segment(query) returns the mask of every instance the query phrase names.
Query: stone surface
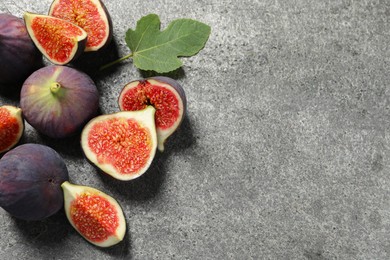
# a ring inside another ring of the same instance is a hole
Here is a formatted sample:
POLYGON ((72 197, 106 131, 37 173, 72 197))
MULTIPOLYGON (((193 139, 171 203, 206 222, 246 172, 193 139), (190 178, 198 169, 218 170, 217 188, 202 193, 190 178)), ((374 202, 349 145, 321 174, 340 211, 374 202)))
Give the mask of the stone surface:
MULTIPOLYGON (((180 130, 169 139, 164 153, 158 155, 151 169, 141 178, 128 183, 117 182, 101 174, 86 161, 80 150, 78 136, 65 140, 52 140, 40 135, 28 125, 23 141, 43 143, 55 148, 66 159, 72 182, 98 188, 117 198, 125 213, 128 229, 125 241, 113 248, 99 249, 84 241, 67 222, 63 212, 41 222, 25 222, 14 219, 0 209, 0 259, 390 259, 390 49, 390 6, 387 0, 354 1, 350 0, 324 1, 296 0, 211 0, 179 1, 159 0, 151 1, 105 0, 106 5, 112 17, 114 29, 114 43, 99 55, 85 55, 77 64, 94 78, 101 94, 100 108, 103 114, 118 111, 117 98, 126 82, 151 74, 136 70, 130 59, 111 69, 98 73, 97 66, 129 53, 124 41, 124 34, 129 27, 134 28, 137 20, 149 13, 159 14, 164 28, 172 19, 187 17, 200 20, 212 26, 212 34, 205 48, 196 56, 183 59, 185 65, 173 75, 185 88, 188 100, 188 114, 180 130)), ((1 0, 0 12, 9 12, 21 17, 24 11, 47 13, 51 1, 1 0)), ((18 92, 1 89, 0 104, 18 104, 18 92)))

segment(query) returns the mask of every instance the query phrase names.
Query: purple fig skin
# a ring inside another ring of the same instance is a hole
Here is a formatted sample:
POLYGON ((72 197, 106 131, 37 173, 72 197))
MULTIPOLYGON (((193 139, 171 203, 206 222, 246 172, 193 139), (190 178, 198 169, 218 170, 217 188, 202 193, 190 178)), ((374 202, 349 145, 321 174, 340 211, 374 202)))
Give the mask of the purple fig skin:
POLYGON ((43 63, 41 54, 34 44, 27 32, 26 27, 22 19, 12 15, 1 12, 0 17, 0 85, 9 85, 21 83, 34 71, 42 66, 43 63))
POLYGON ((61 186, 62 183, 69 180, 68 171, 66 166, 61 156, 54 150, 48 146, 37 144, 22 144, 6 153, 0 160, 0 206, 10 214, 17 218, 30 221, 35 221, 42 220, 56 213, 62 208, 64 201, 63 192, 61 186))
POLYGON ((113 37, 113 25, 110 13, 109 14, 108 10, 104 4, 101 0, 99 0, 100 3, 106 15, 108 23, 109 33, 106 41, 104 45, 103 45, 97 50, 96 51, 104 49, 111 44, 113 37))
POLYGON ((27 78, 22 87, 20 98, 20 106, 22 109, 24 117, 28 123, 32 126, 39 132, 52 138, 65 138, 73 135, 79 130, 91 119, 97 115, 99 106, 99 93, 92 79, 86 74, 76 69, 65 66, 56 65, 52 65, 39 69, 27 78))

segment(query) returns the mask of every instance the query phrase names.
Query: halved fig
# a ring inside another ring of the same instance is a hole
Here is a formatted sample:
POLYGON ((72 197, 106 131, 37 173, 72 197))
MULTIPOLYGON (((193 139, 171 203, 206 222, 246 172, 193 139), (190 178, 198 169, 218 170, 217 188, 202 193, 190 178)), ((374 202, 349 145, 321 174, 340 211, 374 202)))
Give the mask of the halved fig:
POLYGON ((186 107, 186 98, 184 90, 178 82, 172 78, 161 76, 157 76, 145 79, 133 81, 127 84, 122 90, 119 97, 119 106, 122 111, 134 111, 143 109, 148 106, 152 106, 156 109, 155 120, 158 142, 158 150, 162 152, 164 149, 164 144, 166 140, 180 125, 185 115, 186 107))
POLYGON ((157 139, 154 119, 155 109, 150 106, 143 110, 137 111, 124 111, 105 115, 101 115, 91 120, 84 128, 81 135, 81 146, 88 160, 94 164, 106 173, 117 179, 126 181, 131 180, 140 176, 149 168, 154 158, 157 145, 157 139))
POLYGON ((112 23, 108 12, 103 3, 99 0, 54 0, 51 5, 49 12, 49 15, 66 20, 75 24, 82 28, 86 31, 88 36, 85 51, 96 51, 109 44, 112 38, 112 23))
POLYGON ((0 159, 0 206, 10 214, 19 219, 35 221, 44 219, 58 212, 63 206, 63 193, 61 188, 61 184, 69 179, 67 168, 61 156, 53 149, 44 145, 28 143, 20 145, 9 151, 0 159))
POLYGON ((24 131, 24 121, 22 115, 22 110, 17 107, 8 105, 0 106, 0 153, 6 152, 15 146, 19 141, 24 131))
POLYGON ((70 136, 74 134, 79 130, 92 118, 98 113, 99 101, 99 93, 92 79, 86 74, 76 69, 70 67, 57 65, 50 65, 36 71, 27 78, 22 87, 20 97, 20 105, 23 111, 23 114, 27 122, 37 130, 43 134, 53 138, 62 138, 70 136))
POLYGON ((49 61, 58 65, 64 65, 74 60, 83 53, 87 39, 87 33, 80 27, 66 20, 50 16, 25 12, 24 17, 28 33, 36 46, 49 61))
POLYGON ((42 65, 42 55, 31 40, 23 20, 11 14, 1 13, 0 18, 0 84, 9 85, 22 83, 30 74, 42 65))
POLYGON ((72 184, 66 181, 61 185, 64 193, 64 207, 68 220, 78 233, 91 243, 97 246, 106 247, 112 246, 122 241, 126 232, 126 222, 121 207, 115 199, 103 192, 91 187, 72 184))

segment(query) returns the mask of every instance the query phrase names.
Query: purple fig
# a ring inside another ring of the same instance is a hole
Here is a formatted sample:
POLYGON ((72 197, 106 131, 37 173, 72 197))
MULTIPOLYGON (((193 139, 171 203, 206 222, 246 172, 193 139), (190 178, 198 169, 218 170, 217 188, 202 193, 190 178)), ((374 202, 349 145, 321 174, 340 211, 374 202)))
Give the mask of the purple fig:
POLYGON ((22 109, 24 117, 29 124, 43 134, 53 138, 62 138, 70 136, 74 134, 84 126, 84 124, 97 114, 99 103, 99 93, 92 79, 86 74, 78 70, 66 66, 52 65, 38 70, 28 77, 24 83, 21 90, 20 105, 22 109))
POLYGON ((1 13, 0 18, 0 85, 8 85, 21 83, 34 71, 42 65, 42 56, 38 49, 35 46, 28 33, 23 20, 15 16, 9 14, 1 13))
POLYGON ((17 218, 25 220, 42 220, 58 212, 63 207, 64 199, 61 184, 69 179, 66 165, 60 155, 50 147, 38 144, 24 144, 16 147, 5 154, 0 161, 0 206, 10 214, 17 218))

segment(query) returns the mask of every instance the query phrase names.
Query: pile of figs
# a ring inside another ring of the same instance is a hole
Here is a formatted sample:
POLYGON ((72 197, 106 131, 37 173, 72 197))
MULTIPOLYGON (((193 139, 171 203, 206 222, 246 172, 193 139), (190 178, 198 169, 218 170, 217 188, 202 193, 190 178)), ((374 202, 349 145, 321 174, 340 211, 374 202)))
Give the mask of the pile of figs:
POLYGON ((108 12, 103 3, 99 0, 90 0, 86 1, 72 0, 54 0, 51 5, 48 14, 38 14, 29 12, 25 12, 24 17, 28 33, 36 46, 48 60, 54 64, 61 65, 67 64, 78 58, 84 51, 97 51, 110 43, 112 38, 112 23, 108 12))
POLYGON ((97 51, 109 43, 112 36, 112 26, 107 10, 101 1, 93 0, 83 1, 71 0, 54 0, 48 14, 25 13, 24 20, 9 14, 0 14, 0 87, 20 83, 20 107, 0 105, 0 206, 14 217, 28 221, 39 221, 51 216, 63 208, 70 223, 86 240, 97 246, 106 247, 114 245, 123 240, 126 230, 126 224, 122 209, 116 200, 109 195, 91 187, 70 183, 68 170, 60 154, 47 145, 29 143, 21 144, 21 138, 24 132, 25 121, 40 133, 54 139, 65 138, 74 135, 80 135, 81 148, 87 160, 107 175, 122 181, 128 181, 142 176, 153 162, 156 152, 164 150, 164 144, 180 125, 186 112, 186 97, 183 89, 178 82, 171 78, 161 76, 131 81, 123 87, 118 96, 118 111, 110 114, 99 114, 99 92, 93 80, 86 73, 67 65, 86 51, 97 51), (46 66, 42 65, 42 58, 52 64, 46 66))

